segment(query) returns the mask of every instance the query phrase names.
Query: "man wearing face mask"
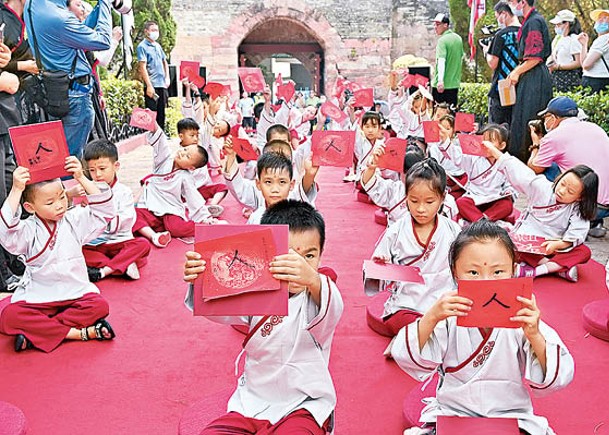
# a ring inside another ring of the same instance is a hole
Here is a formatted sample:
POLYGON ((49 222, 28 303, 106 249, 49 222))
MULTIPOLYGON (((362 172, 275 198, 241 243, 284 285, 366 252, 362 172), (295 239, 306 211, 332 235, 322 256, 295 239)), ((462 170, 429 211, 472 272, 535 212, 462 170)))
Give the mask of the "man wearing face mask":
POLYGON ((607 231, 602 227, 603 218, 609 216, 609 137, 601 127, 591 122, 583 121, 578 118, 578 107, 572 99, 560 95, 551 100, 546 109, 538 114, 543 120, 547 134, 541 138, 532 131, 531 135, 533 143, 531 147, 531 154, 528 164, 537 174, 543 173, 548 177, 548 169, 555 163, 561 173, 579 164, 587 165, 595 171, 599 179, 596 220, 591 222, 591 228, 589 235, 593 237, 603 237, 607 231))
POLYGON ((504 1, 500 1, 494 8, 496 20, 500 29, 495 35, 489 46, 483 46, 487 62, 489 66, 493 71, 493 75, 489 95, 489 122, 499 124, 506 123, 511 124, 513 106, 501 106, 498 88, 498 82, 507 78, 508 74, 518 65, 518 48, 517 35, 520 27, 520 23, 514 15, 508 3, 504 1))
POLYGON ((527 161, 528 151, 531 141, 527 125, 530 119, 534 119, 537 113, 545 107, 552 97, 553 93, 551 76, 545 62, 551 53, 551 41, 548 28, 544 18, 534 8, 535 0, 508 0, 515 16, 524 16, 524 20, 521 28, 518 33, 519 55, 520 64, 508 75, 507 79, 516 86, 516 102, 513 107, 510 131, 510 140, 509 153, 523 160, 527 161))
POLYGON ((159 37, 159 27, 154 21, 149 21, 144 24, 145 39, 137 46, 137 55, 139 63, 139 69, 140 75, 145 87, 145 107, 156 112, 156 120, 159 126, 163 129, 165 128, 165 110, 168 99, 169 69, 166 56, 161 46, 157 41, 159 37))

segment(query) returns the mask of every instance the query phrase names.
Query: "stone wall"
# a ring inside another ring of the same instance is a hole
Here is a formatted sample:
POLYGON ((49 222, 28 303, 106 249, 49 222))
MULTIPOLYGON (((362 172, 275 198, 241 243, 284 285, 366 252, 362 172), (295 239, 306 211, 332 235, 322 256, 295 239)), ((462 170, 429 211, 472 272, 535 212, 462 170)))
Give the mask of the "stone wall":
MULTIPOLYGON (((342 75, 352 80, 360 80, 376 87, 379 96, 384 94, 384 79, 394 59, 408 53, 433 59, 436 38, 431 20, 436 13, 448 9, 447 0, 376 0, 372 1, 344 0, 318 0, 306 1, 296 0, 234 1, 210 0, 203 2, 199 0, 173 0, 173 14, 178 26, 176 47, 172 53, 172 63, 177 64, 182 60, 196 60, 207 66, 210 79, 230 84, 234 90, 238 88, 236 67, 238 63, 238 46, 252 31, 270 20, 277 22, 292 23, 297 27, 303 27, 310 33, 310 39, 318 42, 324 50, 324 71, 326 93, 333 84, 339 71, 342 75)), ((279 34, 275 34, 272 29, 254 34, 278 39, 270 42, 289 42, 279 34)))

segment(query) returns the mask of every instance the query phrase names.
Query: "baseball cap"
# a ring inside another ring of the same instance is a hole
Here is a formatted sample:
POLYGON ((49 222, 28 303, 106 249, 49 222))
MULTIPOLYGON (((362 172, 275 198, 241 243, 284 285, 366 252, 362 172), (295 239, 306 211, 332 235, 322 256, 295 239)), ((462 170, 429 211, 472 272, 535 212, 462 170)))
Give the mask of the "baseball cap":
POLYGON ((434 19, 433 21, 436 22, 440 22, 448 24, 450 23, 449 16, 446 14, 442 13, 438 13, 434 19))
POLYGON ((568 10, 562 10, 557 13, 555 17, 549 21, 552 24, 560 24, 563 22, 574 22, 576 17, 575 16, 575 15, 572 11, 568 10))
POLYGON ((602 14, 606 14, 609 15, 609 10, 597 9, 590 12, 590 16, 593 21, 597 22, 602 14))
POLYGON ((574 100, 568 97, 563 96, 559 96, 550 100, 546 109, 538 113, 538 116, 542 117, 548 113, 553 114, 559 117, 573 117, 578 115, 578 109, 577 105, 574 100))

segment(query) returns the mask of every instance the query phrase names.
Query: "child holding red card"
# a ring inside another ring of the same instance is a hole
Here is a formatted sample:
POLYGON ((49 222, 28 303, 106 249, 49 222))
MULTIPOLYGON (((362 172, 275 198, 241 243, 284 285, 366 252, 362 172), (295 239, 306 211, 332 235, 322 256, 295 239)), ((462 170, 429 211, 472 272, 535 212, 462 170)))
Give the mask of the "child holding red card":
POLYGON ((355 173, 358 180, 362 171, 365 169, 367 161, 371 154, 375 146, 378 146, 384 142, 382 131, 380 114, 376 112, 368 111, 363 114, 361 121, 360 127, 357 131, 354 148, 354 155, 356 163, 355 173))
POLYGON ((83 188, 88 196, 88 206, 68 209, 68 199, 61 181, 56 179, 29 184, 31 174, 27 168, 19 167, 13 172, 13 186, 0 211, 0 243, 11 254, 24 256, 27 262, 24 276, 8 304, 0 314, 0 332, 15 336, 15 351, 19 352, 34 347, 46 352, 51 352, 65 340, 110 340, 116 336, 106 319, 109 312, 108 302, 99 294, 99 289, 89 281, 82 251, 82 245, 100 235, 116 215, 110 187, 104 183, 95 183, 84 176, 81 163, 76 157, 71 156, 66 159, 65 168, 83 188), (20 202, 32 216, 24 220, 20 219, 22 212, 20 202))
POLYGON ((535 277, 550 273, 556 273, 563 278, 573 282, 578 281, 577 265, 587 262, 591 257, 591 251, 584 243, 590 227, 590 220, 594 218, 598 188, 598 175, 590 168, 584 165, 579 165, 564 172, 552 183, 543 175, 536 175, 533 170, 516 158, 500 152, 487 142, 482 142, 489 154, 496 158, 498 168, 517 190, 527 195, 528 207, 515 224, 514 233, 538 236, 547 239, 542 245, 545 249, 546 255, 527 253, 519 253, 520 265, 518 275, 535 277))
POLYGON ((468 177, 464 170, 453 162, 447 155, 447 148, 453 146, 458 148, 459 145, 455 138, 454 126, 455 118, 451 115, 443 115, 438 121, 440 127, 440 142, 428 143, 427 151, 429 156, 435 158, 443 167, 447 174, 447 185, 449 189, 449 193, 456 199, 461 197, 465 192, 464 187, 467 183, 468 177))
POLYGON ((404 326, 414 321, 433 305, 441 294, 453 287, 448 265, 448 253, 450 244, 461 230, 456 222, 438 214, 446 194, 446 176, 442 167, 432 158, 417 163, 407 172, 405 186, 406 200, 410 214, 403 217, 388 228, 379 241, 371 259, 378 262, 420 267, 425 284, 394 282, 388 283, 387 290, 392 292, 384 307, 383 322, 395 335, 404 326))
MULTIPOLYGON (((407 202, 405 192, 405 184, 403 180, 386 179, 380 176, 377 167, 379 156, 385 152, 382 146, 374 149, 374 150, 368 161, 366 169, 362 172, 361 183, 363 189, 374 203, 387 211, 387 219, 388 225, 393 224, 408 213, 407 202)), ((414 145, 408 145, 406 151, 403 164, 404 173, 408 173, 409 169, 416 163, 425 159, 425 155, 421 149, 414 145)), ((454 199, 451 195, 446 195, 440 213, 440 214, 454 221, 458 213, 457 207, 454 199)))
MULTIPOLYGON (((401 330, 389 347, 391 355, 401 368, 417 380, 423 381, 437 372, 441 377, 435 398, 430 398, 419 419, 424 425, 422 429, 415 428, 405 433, 412 434, 431 434, 438 416, 469 416, 493 418, 516 418, 522 434, 554 434, 546 419, 533 413, 530 394, 525 384, 529 384, 534 395, 541 395, 563 388, 571 382, 574 372, 573 358, 555 331, 541 320, 541 315, 534 296, 530 299, 517 296, 523 307, 511 319, 519 328, 470 328, 457 326, 457 317, 467 316, 472 304, 471 300, 457 295, 456 291, 444 295, 416 322, 401 330)), ((464 229, 453 243, 450 250, 450 268, 455 280, 498 280, 511 278, 514 272, 516 256, 513 244, 505 230, 488 220, 481 220, 464 229)))
MULTIPOLYGON (((341 294, 333 281, 318 272, 325 239, 325 225, 322 216, 308 204, 297 201, 282 201, 269 208, 262 219, 264 225, 289 225, 289 254, 276 257, 271 264, 270 270, 274 278, 289 282, 288 316, 208 317, 214 321, 226 324, 238 324, 250 328, 243 345, 246 356, 245 368, 234 393, 228 402, 227 414, 212 421, 201 431, 201 435, 232 433, 302 433, 322 435, 332 431, 336 394, 328 367, 333 334, 343 311, 341 294)), ((198 252, 187 252, 184 270, 184 281, 193 282, 206 268, 198 252)), ((192 283, 186 298, 186 305, 192 309, 192 283)))
POLYGON ((95 182, 108 184, 111 188, 117 216, 109 222, 102 236, 95 240, 98 244, 85 244, 83 251, 90 281, 95 282, 112 275, 124 275, 135 280, 140 278, 139 269, 147 263, 147 257, 150 251, 150 243, 143 237, 134 238, 132 230, 136 217, 132 190, 118 181, 117 174, 120 164, 118 160, 118 149, 113 143, 106 139, 98 139, 87 144, 83 151, 83 159, 86 163, 90 178, 95 182))
POLYGON ((425 151, 426 147, 423 128, 423 122, 432 120, 433 102, 433 98, 427 89, 420 86, 418 90, 408 97, 407 90, 401 88, 389 91, 388 101, 390 109, 388 118, 398 138, 409 139, 410 142, 419 146, 425 151))
POLYGON ((196 188, 192 173, 193 170, 205 166, 207 162, 207 152, 201 147, 195 144, 180 148, 174 155, 170 150, 167 139, 162 129, 157 126, 156 131, 147 133, 147 138, 153 149, 153 173, 144 179, 144 188, 136 209, 137 218, 133 228, 134 234, 139 234, 147 238, 156 246, 160 248, 166 247, 173 237, 194 237, 195 222, 211 224, 220 222, 211 216, 205 201, 196 188))
MULTIPOLYGON (((495 221, 507 218, 513 212, 513 190, 508 180, 504 174, 498 171, 495 158, 491 156, 487 157, 468 155, 464 154, 459 146, 451 146, 451 142, 445 142, 438 149, 458 167, 463 169, 468 177, 465 194, 456 200, 461 217, 467 221, 474 222, 484 218, 495 221)), ((508 140, 509 132, 506 127, 495 124, 489 124, 482 131, 483 139, 493 144, 497 150, 502 151, 506 149, 508 140)))

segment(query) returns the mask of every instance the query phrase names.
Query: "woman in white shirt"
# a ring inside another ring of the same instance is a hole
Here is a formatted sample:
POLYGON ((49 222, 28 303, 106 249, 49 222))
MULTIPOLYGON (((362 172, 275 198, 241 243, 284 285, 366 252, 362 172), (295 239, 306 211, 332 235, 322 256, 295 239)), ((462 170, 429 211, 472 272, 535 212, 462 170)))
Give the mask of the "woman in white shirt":
POLYGON ((548 66, 551 73, 552 73, 553 85, 556 91, 561 92, 571 91, 574 88, 581 85, 582 80, 581 51, 582 47, 577 35, 582 32, 581 25, 573 12, 569 10, 562 10, 549 22, 555 25, 555 30, 556 36, 552 43, 552 54, 548 61, 548 66))
POLYGON ((590 16, 595 23, 594 28, 598 35, 588 51, 587 45, 589 41, 589 36, 585 33, 581 33, 577 38, 582 45, 581 56, 583 71, 583 78, 582 82, 583 86, 592 88, 593 92, 597 93, 604 89, 609 83, 609 10, 602 10, 598 9, 591 12, 590 16))

